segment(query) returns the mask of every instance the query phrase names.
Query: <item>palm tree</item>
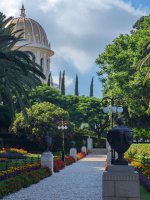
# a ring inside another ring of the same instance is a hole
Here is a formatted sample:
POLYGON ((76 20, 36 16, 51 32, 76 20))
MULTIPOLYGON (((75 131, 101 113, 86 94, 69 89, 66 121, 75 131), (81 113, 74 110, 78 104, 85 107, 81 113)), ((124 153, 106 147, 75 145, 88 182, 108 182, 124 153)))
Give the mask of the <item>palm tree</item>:
POLYGON ((146 82, 146 81, 150 80, 150 41, 149 41, 145 44, 144 49, 144 56, 145 54, 144 58, 139 61, 139 65, 141 70, 143 69, 141 68, 146 68, 147 72, 144 80, 144 85, 146 82))
POLYGON ((6 18, 6 16, 2 13, 0 13, 0 96, 2 100, 1 103, 6 104, 4 105, 9 105, 12 116, 13 117, 15 113, 15 107, 14 98, 19 103, 20 107, 24 113, 25 115, 25 109, 24 104, 22 99, 27 97, 27 93, 35 86, 41 83, 41 78, 45 78, 45 77, 41 70, 41 67, 33 61, 33 54, 30 52, 23 52, 18 49, 14 49, 15 44, 19 41, 23 40, 22 38, 22 34, 23 34, 22 30, 15 31, 13 32, 14 25, 9 23, 12 19, 12 17, 6 18), (18 36, 15 35, 17 34, 18 36))

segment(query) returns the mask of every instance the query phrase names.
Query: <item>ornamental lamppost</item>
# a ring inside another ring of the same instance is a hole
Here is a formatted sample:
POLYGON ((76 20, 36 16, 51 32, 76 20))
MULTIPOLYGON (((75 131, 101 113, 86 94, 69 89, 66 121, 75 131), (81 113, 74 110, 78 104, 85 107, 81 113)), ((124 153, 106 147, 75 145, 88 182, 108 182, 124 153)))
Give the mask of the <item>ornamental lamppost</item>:
MULTIPOLYGON (((103 112, 107 114, 108 113, 112 114, 111 115, 111 128, 113 128, 114 124, 114 114, 117 113, 121 114, 123 111, 122 102, 122 98, 118 97, 104 97, 103 99, 104 105, 105 103, 103 110, 103 112)), ((115 157, 115 153, 114 149, 111 149, 111 164, 114 164, 115 157)))
POLYGON ((68 129, 67 124, 66 126, 66 122, 63 121, 63 118, 61 122, 60 121, 60 126, 58 126, 58 130, 62 130, 62 161, 65 161, 65 157, 64 144, 64 130, 68 129))

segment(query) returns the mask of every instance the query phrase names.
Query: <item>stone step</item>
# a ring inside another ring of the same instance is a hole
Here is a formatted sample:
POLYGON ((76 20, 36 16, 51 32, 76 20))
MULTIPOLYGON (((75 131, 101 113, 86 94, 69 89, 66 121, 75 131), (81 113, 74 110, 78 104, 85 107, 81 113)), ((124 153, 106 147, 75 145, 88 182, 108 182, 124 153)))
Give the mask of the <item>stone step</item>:
POLYGON ((90 153, 95 154, 107 154, 107 149, 105 148, 93 148, 90 153))

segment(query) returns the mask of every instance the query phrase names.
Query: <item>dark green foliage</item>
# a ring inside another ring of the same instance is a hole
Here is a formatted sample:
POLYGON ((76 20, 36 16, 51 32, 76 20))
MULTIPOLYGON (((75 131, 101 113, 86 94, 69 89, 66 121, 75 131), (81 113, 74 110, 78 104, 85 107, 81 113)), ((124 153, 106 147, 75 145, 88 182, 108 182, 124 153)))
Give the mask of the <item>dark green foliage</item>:
MULTIPOLYGON (((68 111, 70 117, 70 121, 72 122, 76 125, 75 130, 76 133, 80 133, 79 129, 82 123, 89 123, 90 127, 87 131, 86 135, 91 135, 95 133, 100 136, 98 137, 100 138, 103 131, 108 127, 109 127, 109 122, 108 117, 107 115, 103 113, 103 105, 102 100, 92 97, 77 96, 73 96, 69 95, 70 96, 64 96, 60 94, 59 90, 49 87, 46 85, 41 85, 43 86, 39 86, 35 89, 32 92, 29 96, 31 103, 31 104, 35 104, 37 102, 41 102, 45 101, 50 102, 64 109, 64 110, 68 111), (100 125, 95 130, 94 128, 95 124, 96 124, 100 125)), ((84 132, 83 129, 81 135, 84 135, 85 130, 84 132)))
POLYGON ((59 89, 61 89, 61 85, 62 81, 61 71, 60 70, 59 77, 59 89))
POLYGON ((12 126, 12 132, 19 135, 24 135, 28 138, 33 141, 39 142, 39 145, 43 145, 43 143, 42 143, 44 135, 48 134, 49 135, 53 136, 58 133, 58 123, 63 119, 67 122, 68 126, 68 131, 70 127, 69 124, 69 117, 68 112, 63 110, 63 109, 56 106, 55 105, 48 102, 44 102, 42 103, 38 103, 34 104, 31 108, 27 109, 28 118, 28 122, 25 123, 22 113, 20 113, 16 114, 16 118, 12 126))
POLYGON ((147 66, 142 67, 141 71, 139 67, 139 62, 144 59, 147 54, 144 50, 146 43, 150 41, 150 25, 149 27, 150 21, 150 16, 145 16, 140 19, 134 26, 134 28, 131 32, 131 34, 119 35, 111 44, 107 45, 104 52, 98 56, 95 63, 99 64, 99 69, 98 74, 99 78, 102 82, 104 87, 104 96, 123 96, 123 100, 124 114, 127 121, 132 127, 136 127, 137 123, 136 122, 140 123, 141 128, 147 126, 145 125, 150 119, 150 81, 147 81, 146 84, 143 84, 145 79, 146 74, 148 73, 149 67, 147 66))
POLYGON ((62 96, 59 90, 52 87, 50 87, 47 85, 43 84, 43 85, 38 86, 34 89, 32 91, 29 95, 29 100, 31 104, 34 104, 38 102, 42 102, 44 101, 49 102, 56 105, 56 106, 63 107, 64 102, 65 100, 64 101, 64 96, 62 96))
POLYGON ((53 77, 51 75, 51 85, 53 88, 53 77))
POLYGON ((79 96, 78 83, 78 76, 76 74, 75 85, 75 95, 78 96, 79 96))
POLYGON ((51 73, 50 71, 48 78, 48 80, 47 85, 50 86, 51 86, 51 73))
POLYGON ((65 95, 65 71, 63 71, 62 79, 61 86, 61 94, 64 95, 65 95))
POLYGON ((11 116, 9 111, 9 107, 8 106, 0 105, 0 130, 4 128, 4 129, 8 129, 10 125, 11 121, 11 116))
POLYGON ((139 61, 139 65, 141 73, 144 71, 146 71, 144 82, 144 85, 147 85, 150 81, 150 38, 148 42, 147 41, 143 48, 141 52, 143 53, 141 54, 145 56, 139 61))
POLYGON ((93 76, 91 81, 90 88, 90 97, 93 97, 93 86, 94 78, 93 76))
POLYGON ((47 85, 52 87, 53 85, 53 80, 51 72, 50 71, 48 78, 48 80, 47 85))

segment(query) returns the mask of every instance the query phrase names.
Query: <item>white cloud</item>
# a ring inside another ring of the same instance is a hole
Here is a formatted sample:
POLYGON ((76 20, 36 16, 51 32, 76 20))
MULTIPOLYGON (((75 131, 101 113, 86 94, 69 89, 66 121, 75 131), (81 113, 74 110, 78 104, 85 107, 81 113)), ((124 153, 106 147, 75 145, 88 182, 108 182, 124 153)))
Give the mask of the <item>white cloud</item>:
MULTIPOLYGON (((56 50, 57 48, 56 55, 58 52, 69 63, 73 63, 74 67, 81 73, 88 73, 92 69, 94 61, 98 55, 104 48, 106 44, 111 42, 115 37, 122 33, 127 33, 131 30, 132 26, 139 17, 146 14, 146 11, 143 9, 135 9, 129 2, 127 3, 121 0, 81 0, 60 0, 55 2, 54 9, 48 9, 44 11, 50 14, 49 18, 52 22, 53 19, 52 25, 48 29, 50 33, 50 38, 54 45, 52 43, 52 49, 54 46, 56 50)), ((51 3, 47 1, 47 4, 51 5, 51 3)))
POLYGON ((57 4, 59 0, 43 0, 45 1, 41 0, 40 0, 39 4, 39 8, 43 11, 46 12, 50 9, 51 9, 57 4))
POLYGON ((15 16, 17 15, 20 8, 21 8, 22 2, 21 0, 17 1, 12 0, 8 0, 6 1, 0 1, 0 7, 1 13, 2 11, 5 15, 10 16, 15 16))
MULTIPOLYGON (((139 7, 141 8, 135 9, 130 2, 126 2, 122 0, 55 0, 24 0, 24 4, 27 12, 27 16, 32 18, 38 21, 45 29, 47 33, 48 38, 52 43, 52 48, 55 52, 55 61, 58 60, 60 61, 54 63, 72 63, 74 68, 79 72, 83 74, 88 72, 92 70, 93 64, 98 54, 102 52, 106 44, 110 43, 117 36, 122 33, 127 33, 131 30, 132 26, 139 17, 146 14, 146 9, 139 7)), ((21 0, 8 0, 6 1, 0 1, 0 7, 2 11, 9 15, 15 15, 20 13, 20 9, 22 2, 21 0)), ((50 61, 53 62, 53 57, 50 61)))
POLYGON ((73 64, 77 69, 80 73, 84 73, 89 71, 91 67, 92 63, 92 62, 91 58, 87 55, 85 51, 79 50, 75 48, 71 47, 64 46, 60 48, 60 53, 61 51, 62 56, 69 60, 73 62, 73 64))
MULTIPOLYGON (((66 75, 65 76, 65 84, 66 88, 70 87, 71 86, 73 82, 73 78, 66 75)), ((53 79, 54 83, 60 84, 59 83, 59 76, 53 76, 53 79)))

